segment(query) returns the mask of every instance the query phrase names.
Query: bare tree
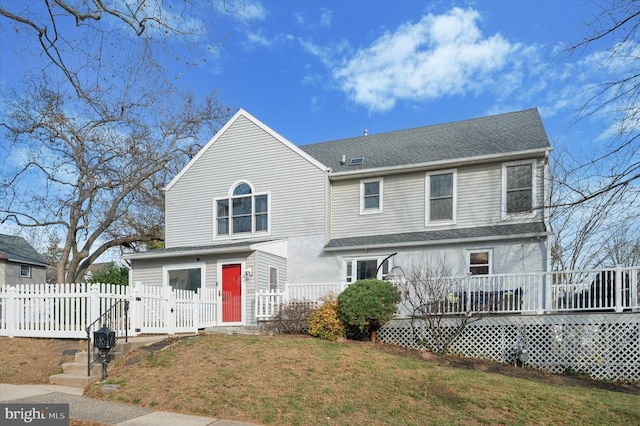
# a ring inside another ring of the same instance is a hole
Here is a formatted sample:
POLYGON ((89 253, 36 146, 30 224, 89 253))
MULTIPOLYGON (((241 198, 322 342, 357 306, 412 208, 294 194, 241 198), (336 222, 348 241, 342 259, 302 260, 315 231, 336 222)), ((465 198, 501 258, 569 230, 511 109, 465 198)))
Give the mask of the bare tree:
MULTIPOLYGON (((139 62, 156 63, 163 54, 168 53, 170 58, 193 65, 201 61, 178 53, 173 47, 182 43, 188 45, 187 54, 192 55, 197 47, 199 39, 212 31, 212 19, 216 14, 229 12, 226 0, 201 0, 197 1, 183 0, 145 0, 115 1, 91 0, 76 2, 61 0, 45 0, 33 2, 3 2, 0 6, 0 20, 4 19, 7 28, 20 35, 21 40, 33 40, 44 55, 41 62, 44 67, 57 70, 67 81, 78 96, 91 103, 94 86, 103 74, 96 71, 96 65, 119 60, 119 53, 125 52, 130 56, 135 56, 139 62)), ((202 45, 211 45, 211 39, 202 45)))
MULTIPOLYGON (((191 152, 190 147, 201 138, 202 127, 208 125, 208 135, 213 134, 215 125, 226 118, 229 110, 218 105, 212 96, 200 107, 189 97, 176 101, 168 111, 154 120, 149 120, 151 110, 156 110, 153 98, 143 102, 122 102, 120 110, 104 114, 72 113, 75 109, 61 92, 52 92, 51 85, 44 83, 27 98, 17 98, 11 105, 11 122, 2 124, 8 129, 13 152, 21 152, 28 157, 17 165, 12 176, 3 183, 4 194, 1 221, 11 220, 23 227, 63 228, 64 244, 57 272, 59 282, 81 280, 87 267, 109 248, 163 240, 163 213, 162 188, 173 171, 182 166, 191 152)), ((95 95, 91 102, 97 103, 95 95)))
POLYGON ((391 274, 401 293, 403 306, 408 312, 415 341, 420 346, 439 354, 449 354, 452 345, 470 323, 479 319, 478 314, 473 314, 461 297, 464 292, 460 281, 453 278, 450 269, 444 259, 433 260, 427 257, 410 259, 408 264, 395 267, 391 274))
POLYGON ((569 151, 558 148, 554 157, 552 176, 550 200, 551 254, 552 270, 571 270, 604 267, 619 264, 628 264, 628 259, 622 259, 623 247, 628 247, 627 252, 632 253, 632 247, 637 244, 637 234, 631 231, 637 227, 639 217, 635 209, 629 207, 634 205, 639 193, 623 187, 614 188, 597 196, 575 202, 575 193, 571 184, 581 179, 583 188, 600 180, 588 174, 579 175, 575 172, 579 167, 579 160, 573 157, 569 151))
POLYGON ((565 205, 585 202, 600 197, 612 197, 622 192, 638 192, 638 183, 640 176, 640 160, 638 159, 640 122, 639 98, 640 94, 640 63, 638 56, 640 41, 637 36, 640 25, 640 2, 624 0, 599 0, 590 2, 594 7, 593 19, 586 23, 588 34, 568 49, 569 54, 580 54, 592 47, 604 45, 608 56, 601 59, 602 71, 610 70, 608 78, 591 89, 579 115, 585 119, 597 116, 604 117, 610 124, 608 131, 610 142, 604 145, 602 150, 594 153, 588 160, 580 163, 569 172, 577 179, 568 179, 565 183, 567 188, 572 191, 572 197, 564 201, 565 205))
POLYGON ((91 101, 68 95, 68 83, 52 80, 45 72, 30 81, 29 90, 5 98, 5 115, 1 124, 6 130, 9 150, 5 155, 12 159, 4 170, 0 208, 0 222, 12 221, 22 227, 36 227, 59 230, 63 236, 63 248, 57 268, 58 282, 81 281, 88 266, 110 248, 163 240, 162 188, 175 173, 195 151, 194 145, 215 133, 220 123, 228 117, 230 110, 218 104, 214 93, 198 104, 192 95, 171 95, 171 87, 155 80, 152 85, 145 84, 149 76, 149 68, 133 66, 112 78, 113 90, 94 91, 91 101))
POLYGON ((3 35, 10 44, 3 47, 3 55, 21 55, 29 65, 23 80, 15 79, 10 88, 3 91, 0 121, 7 143, 0 145, 0 155, 7 159, 0 173, 0 223, 13 222, 23 228, 38 228, 63 240, 56 271, 58 282, 81 280, 87 267, 108 249, 119 247, 129 250, 161 245, 163 238, 163 188, 184 164, 229 116, 230 110, 218 102, 214 91, 196 95, 182 92, 175 83, 182 70, 203 61, 201 47, 211 43, 198 43, 203 35, 211 36, 213 14, 224 13, 225 1, 196 2, 187 0, 136 0, 124 2, 45 0, 40 2, 1 2, 0 9, 3 35), (171 73, 163 66, 169 60, 182 65, 171 73))

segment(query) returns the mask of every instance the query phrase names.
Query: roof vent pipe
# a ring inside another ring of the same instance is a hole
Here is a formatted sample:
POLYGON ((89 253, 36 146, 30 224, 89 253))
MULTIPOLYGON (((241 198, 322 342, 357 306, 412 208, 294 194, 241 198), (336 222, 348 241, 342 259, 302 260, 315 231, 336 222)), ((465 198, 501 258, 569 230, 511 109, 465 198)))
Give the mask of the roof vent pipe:
POLYGON ((364 136, 367 136, 368 134, 368 130, 366 129, 364 129, 364 136))
POLYGON ((340 164, 343 165, 346 163, 346 155, 342 155, 342 160, 341 158, 340 164))

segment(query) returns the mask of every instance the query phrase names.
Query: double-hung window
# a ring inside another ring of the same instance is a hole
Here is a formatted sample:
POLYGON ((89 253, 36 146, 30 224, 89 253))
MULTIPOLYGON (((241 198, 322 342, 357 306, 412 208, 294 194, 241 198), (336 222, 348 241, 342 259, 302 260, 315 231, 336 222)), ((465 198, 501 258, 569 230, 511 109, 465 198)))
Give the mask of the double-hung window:
POLYGON ((216 200, 216 227, 217 235, 221 236, 264 232, 268 232, 269 222, 269 203, 268 194, 256 194, 252 186, 246 182, 240 182, 232 187, 228 198, 220 199, 216 200))
POLYGON ((513 215, 531 214, 533 212, 535 192, 535 177, 534 173, 535 167, 535 162, 530 161, 526 162, 520 162, 504 164, 502 169, 503 197, 503 218, 513 215))
POLYGON ((456 216, 456 177, 457 175, 455 170, 446 170, 426 174, 426 197, 427 202, 426 209, 426 224, 450 223, 455 222, 456 216))
POLYGON ((491 250, 479 250, 475 251, 468 251, 468 259, 469 273, 473 275, 487 275, 491 273, 491 250))
POLYGON ((382 177, 377 179, 368 179, 360 181, 360 214, 382 213, 383 207, 383 181, 382 177))
POLYGON ((20 264, 20 277, 25 278, 31 278, 31 265, 25 264, 20 264))

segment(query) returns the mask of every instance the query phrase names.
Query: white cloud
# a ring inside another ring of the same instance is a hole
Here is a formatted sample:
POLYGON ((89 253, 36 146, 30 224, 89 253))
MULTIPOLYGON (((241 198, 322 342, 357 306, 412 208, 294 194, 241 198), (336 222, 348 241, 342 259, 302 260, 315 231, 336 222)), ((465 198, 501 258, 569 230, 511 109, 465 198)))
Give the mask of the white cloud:
POLYGON ((323 8, 321 12, 320 19, 320 25, 324 27, 328 27, 331 26, 333 13, 330 9, 323 8))
POLYGON ((222 12, 229 12, 239 20, 244 21, 261 21, 266 19, 267 13, 266 9, 262 6, 261 2, 254 0, 226 0, 219 3, 219 7, 222 12))
MULTIPOLYGON (((503 73, 510 57, 521 47, 517 44, 512 44, 499 34, 484 38, 477 24, 480 16, 476 10, 455 8, 443 15, 428 14, 415 24, 407 23, 400 26, 394 32, 385 34, 373 42, 368 48, 360 49, 333 68, 333 74, 343 90, 357 103, 367 106, 371 111, 384 111, 392 109, 398 100, 419 101, 457 94, 479 93, 496 84, 499 72, 503 73)), ((515 74, 508 77, 514 78, 515 74)))
POLYGON ((272 41, 270 40, 260 32, 247 32, 247 38, 248 44, 245 44, 245 48, 247 48, 255 45, 264 46, 268 47, 272 45, 272 41))

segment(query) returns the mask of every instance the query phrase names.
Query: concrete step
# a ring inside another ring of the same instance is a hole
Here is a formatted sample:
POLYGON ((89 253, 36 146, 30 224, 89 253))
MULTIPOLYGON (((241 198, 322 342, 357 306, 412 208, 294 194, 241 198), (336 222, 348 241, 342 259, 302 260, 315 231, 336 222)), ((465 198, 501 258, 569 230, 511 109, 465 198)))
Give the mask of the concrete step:
MULTIPOLYGON (((113 362, 121 359, 130 351, 124 352, 117 350, 118 351, 108 352, 107 357, 108 362, 113 362)), ((82 363, 86 364, 87 362, 88 354, 85 350, 84 352, 79 352, 75 354, 75 363, 82 363)), ((100 353, 96 350, 91 353, 95 361, 101 362, 100 353)))
MULTIPOLYGON (((63 363, 63 373, 50 376, 50 382, 58 385, 83 388, 102 379, 102 361, 97 350, 90 352, 77 352, 75 355, 75 362, 63 363), (91 367, 90 376, 87 376, 87 359, 90 353, 96 360, 91 367)), ((118 341, 113 350, 108 353, 108 362, 111 363, 120 359, 133 350, 164 340, 167 336, 147 336, 133 338, 128 342, 118 341)))
MULTIPOLYGON (((82 374, 86 375, 87 373, 88 367, 86 362, 70 362, 62 364, 64 374, 82 374)), ((95 362, 91 367, 91 375, 101 375, 102 367, 101 362, 95 362)))
POLYGON ((65 373, 53 375, 49 377, 50 382, 57 385, 73 387, 83 388, 91 384, 101 380, 101 373, 96 375, 87 376, 85 370, 84 374, 71 374, 65 373))
POLYGON ((261 331, 260 327, 256 326, 221 326, 219 327, 211 327, 203 329, 203 333, 210 334, 235 334, 256 335, 260 335, 261 331))

